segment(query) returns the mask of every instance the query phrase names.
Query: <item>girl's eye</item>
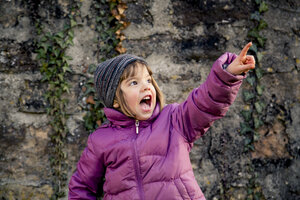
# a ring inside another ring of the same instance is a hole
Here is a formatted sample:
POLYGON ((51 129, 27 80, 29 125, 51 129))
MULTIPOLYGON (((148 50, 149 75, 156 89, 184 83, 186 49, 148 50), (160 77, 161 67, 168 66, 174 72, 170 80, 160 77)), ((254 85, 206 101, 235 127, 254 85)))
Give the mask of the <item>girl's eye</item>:
POLYGON ((137 81, 131 81, 130 83, 131 87, 133 85, 137 85, 137 81))
POLYGON ((148 79, 147 80, 148 83, 152 83, 152 81, 150 78, 148 79))

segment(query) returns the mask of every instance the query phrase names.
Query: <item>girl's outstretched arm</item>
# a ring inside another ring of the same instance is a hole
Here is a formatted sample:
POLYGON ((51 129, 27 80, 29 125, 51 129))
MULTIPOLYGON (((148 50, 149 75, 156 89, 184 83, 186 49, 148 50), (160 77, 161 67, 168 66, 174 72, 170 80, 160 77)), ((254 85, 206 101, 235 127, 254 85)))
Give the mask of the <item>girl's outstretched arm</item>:
POLYGON ((96 195, 99 188, 98 188, 101 183, 105 168, 104 169, 103 153, 98 149, 94 148, 93 141, 93 134, 91 134, 88 139, 87 146, 83 152, 79 161, 77 165, 77 169, 71 178, 69 185, 69 192, 68 199, 70 200, 77 199, 96 200, 96 195))
POLYGON ((209 75, 204 83, 190 93, 186 101, 178 105, 174 105, 174 110, 171 116, 173 125, 175 130, 184 137, 187 141, 191 143, 204 134, 212 124, 216 120, 223 117, 235 99, 242 81, 245 77, 245 73, 254 67, 255 62, 253 57, 245 55, 252 43, 248 43, 243 49, 239 56, 230 53, 226 53, 216 60, 209 75), (225 69, 223 69, 224 66, 229 66, 225 69))

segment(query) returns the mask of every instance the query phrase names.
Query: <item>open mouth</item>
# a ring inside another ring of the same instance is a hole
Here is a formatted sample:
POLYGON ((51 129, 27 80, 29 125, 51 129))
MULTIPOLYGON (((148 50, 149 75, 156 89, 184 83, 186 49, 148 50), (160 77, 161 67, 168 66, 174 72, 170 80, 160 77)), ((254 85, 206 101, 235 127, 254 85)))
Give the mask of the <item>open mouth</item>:
POLYGON ((141 100, 140 105, 142 106, 143 110, 148 111, 150 108, 151 110, 151 99, 152 99, 151 95, 148 95, 146 96, 141 100))

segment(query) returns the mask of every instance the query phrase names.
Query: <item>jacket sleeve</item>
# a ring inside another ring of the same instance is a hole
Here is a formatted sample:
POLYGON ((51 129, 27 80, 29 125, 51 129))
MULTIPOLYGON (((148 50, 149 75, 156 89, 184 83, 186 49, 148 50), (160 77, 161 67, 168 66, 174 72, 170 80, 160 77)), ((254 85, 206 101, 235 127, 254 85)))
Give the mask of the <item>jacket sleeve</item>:
POLYGON ((236 58, 236 54, 226 53, 219 58, 214 63, 210 73, 205 82, 191 92, 186 101, 176 106, 171 116, 173 126, 190 144, 203 135, 208 129, 214 121, 225 116, 228 109, 235 99, 243 78, 246 76, 238 75, 233 75, 223 69, 223 65, 228 65, 236 58))
POLYGON ((72 176, 69 183, 69 193, 68 198, 69 200, 78 199, 90 199, 88 200, 94 199, 96 200, 96 195, 99 188, 98 188, 102 181, 102 177, 104 176, 104 170, 105 170, 103 157, 103 153, 98 148, 94 148, 93 139, 93 134, 91 134, 88 139, 87 146, 84 150, 79 161, 77 165, 77 170, 72 176))

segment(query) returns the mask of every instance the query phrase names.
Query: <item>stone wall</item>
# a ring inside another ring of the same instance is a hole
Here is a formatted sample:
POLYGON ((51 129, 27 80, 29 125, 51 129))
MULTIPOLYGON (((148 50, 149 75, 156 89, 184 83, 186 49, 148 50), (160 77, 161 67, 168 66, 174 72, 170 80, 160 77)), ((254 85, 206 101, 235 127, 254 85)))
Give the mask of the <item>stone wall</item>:
MULTIPOLYGON (((266 107, 263 113, 264 125, 257 131, 260 135, 259 140, 254 143, 254 151, 244 152, 245 136, 239 133, 240 125, 243 120, 240 112, 245 106, 242 96, 242 90, 249 87, 245 80, 237 98, 225 117, 214 124, 205 136, 196 142, 191 153, 191 158, 195 175, 207 199, 246 199, 253 180, 257 183, 255 189, 261 191, 265 199, 300 199, 300 158, 300 118, 300 49, 299 45, 300 27, 300 5, 298 0, 281 1, 266 1, 270 9, 262 16, 269 26, 261 32, 267 39, 265 47, 262 51, 263 57, 261 65, 265 72, 261 82, 265 88, 262 97, 266 107)), ((43 95, 47 87, 42 81, 34 50, 36 35, 35 21, 37 17, 43 22, 45 29, 54 32, 59 31, 65 22, 71 0, 27 1, 0 1, 0 138, 1 142, 0 159, 0 199, 49 199, 54 190, 49 157, 51 146, 49 137, 52 131, 49 125, 50 118, 46 115, 46 104, 43 95)), ((227 51, 237 53, 249 40, 247 34, 253 24, 248 17, 255 11, 255 1, 213 0, 200 1, 196 0, 126 0, 128 7, 125 13, 127 20, 131 22, 130 26, 123 31, 127 39, 123 41, 123 46, 127 48, 127 52, 144 57, 154 71, 155 77, 166 98, 167 103, 180 102, 186 98, 189 92, 205 80, 215 59, 227 51)), ((67 50, 68 55, 74 59, 70 61, 72 72, 67 77, 71 87, 68 108, 69 118, 67 124, 70 131, 67 136, 66 150, 68 154, 68 177, 72 175, 89 133, 84 127, 85 103, 82 86, 92 76, 85 72, 86 66, 100 62, 96 56, 97 46, 94 39, 98 36, 93 26, 97 13, 91 11, 94 0, 83 0, 79 17, 75 20, 82 25, 75 28, 74 45, 67 50)))

